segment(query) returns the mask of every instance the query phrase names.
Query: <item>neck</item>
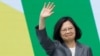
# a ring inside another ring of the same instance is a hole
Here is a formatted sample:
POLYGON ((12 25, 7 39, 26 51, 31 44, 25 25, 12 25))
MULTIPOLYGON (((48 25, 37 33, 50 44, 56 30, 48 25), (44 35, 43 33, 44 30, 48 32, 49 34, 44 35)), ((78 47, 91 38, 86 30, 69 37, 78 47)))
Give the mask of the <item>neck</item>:
POLYGON ((71 41, 66 41, 65 44, 70 48, 72 48, 76 46, 76 44, 75 40, 71 41))

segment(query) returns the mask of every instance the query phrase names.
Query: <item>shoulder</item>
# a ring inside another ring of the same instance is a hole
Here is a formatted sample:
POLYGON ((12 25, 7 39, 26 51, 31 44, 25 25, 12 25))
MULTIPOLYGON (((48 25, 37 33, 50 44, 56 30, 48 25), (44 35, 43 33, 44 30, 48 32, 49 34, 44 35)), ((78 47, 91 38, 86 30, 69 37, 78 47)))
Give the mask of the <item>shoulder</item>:
POLYGON ((84 49, 88 49, 86 50, 90 49, 90 46, 77 42, 77 46, 78 46, 84 49))
POLYGON ((92 52, 91 47, 87 45, 79 43, 77 43, 77 50, 80 50, 80 53, 82 51, 84 55, 84 56, 88 55, 88 56, 92 56, 93 55, 92 52), (87 55, 85 55, 85 54, 86 54, 87 55))
POLYGON ((58 40, 54 40, 54 43, 57 47, 60 43, 61 44, 58 40))
POLYGON ((54 40, 54 44, 56 48, 57 47, 58 48, 63 46, 63 45, 60 41, 56 40, 54 40))
POLYGON ((92 50, 90 46, 83 44, 82 44, 78 42, 77 45, 77 49, 85 50, 83 51, 91 54, 92 54, 92 50))

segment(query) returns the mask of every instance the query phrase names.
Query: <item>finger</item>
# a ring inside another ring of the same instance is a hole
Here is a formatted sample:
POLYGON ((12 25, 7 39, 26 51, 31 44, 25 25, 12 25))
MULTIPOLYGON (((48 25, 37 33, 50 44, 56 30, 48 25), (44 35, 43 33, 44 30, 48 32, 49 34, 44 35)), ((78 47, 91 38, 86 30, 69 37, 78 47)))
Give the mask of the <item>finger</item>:
POLYGON ((41 12, 43 12, 46 6, 46 1, 44 4, 41 12))
POLYGON ((52 8, 53 4, 54 5, 53 1, 52 4, 51 2, 48 8, 50 8, 48 9, 52 8))
POLYGON ((45 1, 43 8, 47 7, 46 6, 46 3, 45 1))
POLYGON ((56 6, 54 5, 53 5, 50 9, 51 12, 54 8, 56 6))
POLYGON ((47 8, 49 8, 51 2, 49 2, 46 7, 47 8))
POLYGON ((54 13, 55 12, 51 12, 50 15, 54 13))

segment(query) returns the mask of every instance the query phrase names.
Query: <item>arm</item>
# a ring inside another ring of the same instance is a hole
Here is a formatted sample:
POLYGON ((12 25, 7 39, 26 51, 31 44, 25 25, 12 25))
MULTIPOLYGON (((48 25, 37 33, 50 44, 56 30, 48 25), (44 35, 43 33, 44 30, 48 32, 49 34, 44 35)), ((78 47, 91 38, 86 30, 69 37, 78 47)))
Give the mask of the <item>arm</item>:
POLYGON ((46 51, 49 56, 53 51, 55 47, 54 44, 55 43, 51 41, 47 35, 47 33, 45 27, 45 19, 53 13, 54 12, 51 12, 54 7, 53 3, 49 3, 48 2, 47 7, 45 3, 44 6, 40 14, 39 25, 40 26, 36 27, 36 32, 41 45, 42 45, 42 46, 46 51))

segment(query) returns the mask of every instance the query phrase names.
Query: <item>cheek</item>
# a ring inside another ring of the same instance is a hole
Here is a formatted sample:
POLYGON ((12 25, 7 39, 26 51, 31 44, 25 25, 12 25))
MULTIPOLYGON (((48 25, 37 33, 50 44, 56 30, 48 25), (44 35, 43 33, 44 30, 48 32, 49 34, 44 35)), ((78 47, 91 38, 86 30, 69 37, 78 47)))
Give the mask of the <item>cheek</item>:
POLYGON ((60 32, 61 39, 64 35, 64 33, 60 32))
POLYGON ((75 38, 76 34, 75 30, 74 32, 73 30, 73 38, 75 38))
POLYGON ((73 34, 76 34, 76 30, 74 28, 72 31, 73 34))

